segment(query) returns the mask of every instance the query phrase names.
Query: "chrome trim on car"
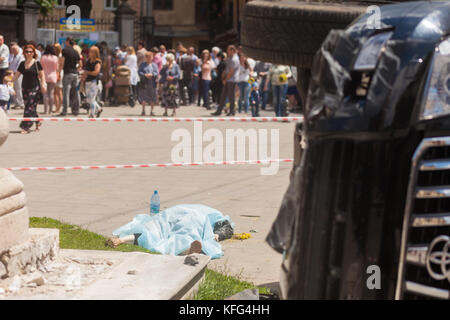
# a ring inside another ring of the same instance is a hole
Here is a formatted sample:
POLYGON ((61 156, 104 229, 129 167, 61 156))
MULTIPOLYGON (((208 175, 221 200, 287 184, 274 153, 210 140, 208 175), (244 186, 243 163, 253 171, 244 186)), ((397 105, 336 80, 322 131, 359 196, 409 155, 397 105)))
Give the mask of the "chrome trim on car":
POLYGON ((406 281, 405 286, 405 290, 409 292, 439 299, 450 299, 450 293, 448 290, 440 289, 428 286, 413 282, 409 281, 406 281))
POLYGON ((431 187, 426 187, 416 188, 416 198, 422 199, 443 198, 449 198, 450 196, 450 186, 433 186, 431 187))
MULTIPOLYGON (((420 161, 425 151, 432 147, 446 146, 450 146, 450 137, 435 137, 423 139, 413 154, 412 160, 404 214, 402 230, 400 255, 395 296, 396 300, 403 299, 404 290, 439 298, 450 299, 449 292, 445 290, 430 287, 415 283, 410 281, 404 282, 405 278, 405 266, 407 261, 409 251, 409 258, 412 259, 411 253, 408 249, 408 232, 412 223, 420 224, 425 222, 423 217, 412 214, 414 202, 416 196, 428 198, 433 198, 442 194, 450 197, 450 185, 448 189, 440 187, 420 188, 416 188, 418 173, 422 164, 427 163, 420 161), (418 218, 420 220, 413 220, 418 218)), ((422 255, 419 260, 422 261, 422 255)))
POLYGON ((429 161, 422 161, 420 164, 420 170, 423 171, 427 171, 446 170, 450 170, 450 161, 446 160, 433 160, 429 161))
POLYGON ((407 251, 406 260, 407 262, 415 264, 421 266, 426 266, 426 260, 428 248, 428 246, 424 245, 426 246, 417 246, 409 247, 407 251))
POLYGON ((444 213, 442 214, 436 214, 418 215, 416 213, 413 217, 411 225, 413 227, 429 227, 446 226, 450 226, 450 213, 444 213))
POLYGON ((426 266, 428 273, 433 279, 438 280, 442 280, 446 279, 450 282, 450 236, 442 235, 435 238, 431 243, 427 251, 426 260, 426 266), (432 267, 437 267, 437 270, 432 267))

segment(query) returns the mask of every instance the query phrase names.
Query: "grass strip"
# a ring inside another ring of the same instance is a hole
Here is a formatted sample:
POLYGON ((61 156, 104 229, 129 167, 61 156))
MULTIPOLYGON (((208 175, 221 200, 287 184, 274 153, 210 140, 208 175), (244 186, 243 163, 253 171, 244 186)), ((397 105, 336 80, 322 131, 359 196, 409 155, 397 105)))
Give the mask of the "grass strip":
POLYGON ((138 251, 139 252, 154 253, 144 248, 130 244, 122 244, 114 248, 107 246, 106 243, 107 238, 103 236, 81 228, 78 226, 64 223, 54 219, 43 217, 45 218, 30 217, 30 228, 50 228, 59 229, 60 233, 60 248, 65 249, 92 250, 105 250, 109 251, 132 252, 138 251))
POLYGON ((200 285, 198 291, 193 298, 195 300, 224 300, 224 299, 247 289, 252 289, 257 288, 261 294, 270 294, 270 290, 265 287, 258 287, 251 283, 241 280, 239 276, 233 276, 225 274, 209 269, 207 269, 205 273, 205 277, 204 281, 200 285))

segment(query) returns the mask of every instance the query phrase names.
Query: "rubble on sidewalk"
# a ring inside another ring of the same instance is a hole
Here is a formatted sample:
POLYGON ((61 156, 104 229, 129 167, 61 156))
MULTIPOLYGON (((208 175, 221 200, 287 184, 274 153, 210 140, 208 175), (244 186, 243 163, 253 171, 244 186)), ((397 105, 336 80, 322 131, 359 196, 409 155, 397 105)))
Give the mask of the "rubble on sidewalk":
POLYGON ((199 260, 197 256, 193 255, 189 255, 185 257, 184 264, 190 265, 194 266, 199 263, 199 260))
POLYGON ((59 257, 46 264, 45 268, 41 268, 35 272, 19 275, 9 278, 0 281, 0 298, 14 298, 15 296, 26 297, 31 297, 38 295, 54 294, 60 292, 61 295, 87 286, 97 279, 103 274, 112 268, 114 263, 106 259, 79 259, 67 257, 59 257))

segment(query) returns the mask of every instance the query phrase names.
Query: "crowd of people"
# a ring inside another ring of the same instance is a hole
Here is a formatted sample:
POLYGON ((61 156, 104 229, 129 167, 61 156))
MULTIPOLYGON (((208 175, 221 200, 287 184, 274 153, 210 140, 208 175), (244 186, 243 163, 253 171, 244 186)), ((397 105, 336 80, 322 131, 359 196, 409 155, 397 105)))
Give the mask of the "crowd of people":
MULTIPOLYGON (((208 110, 216 109, 211 115, 220 116, 224 112, 229 116, 234 116, 236 112, 258 117, 261 109, 266 110, 271 95, 275 115, 281 117, 297 104, 296 73, 295 67, 277 65, 255 60, 247 56, 240 47, 229 45, 224 52, 218 47, 203 51, 197 56, 194 47, 185 48, 182 43, 178 43, 175 49, 168 49, 163 45, 147 49, 144 42, 139 42, 136 49, 131 46, 124 45, 111 50, 105 41, 91 46, 84 44, 80 47, 73 39, 67 38, 63 47, 59 44, 43 46, 32 41, 20 43, 12 42, 7 46, 0 34, 0 107, 7 111, 11 109, 24 109, 24 117, 38 117, 37 108, 38 103, 42 102, 44 106, 43 115, 67 116, 70 107, 72 115, 77 116, 81 107, 89 111, 89 117, 99 117, 105 104, 120 103, 124 95, 132 108, 137 100, 142 106, 141 115, 146 116, 146 108, 150 107, 150 116, 155 116, 155 107, 159 105, 165 110, 163 116, 169 116, 168 109, 172 111, 171 116, 176 116, 176 111, 180 106, 196 104, 208 110), (124 81, 118 81, 123 76, 124 81)), ((30 133, 33 123, 39 131, 41 122, 21 122, 22 133, 30 133)))

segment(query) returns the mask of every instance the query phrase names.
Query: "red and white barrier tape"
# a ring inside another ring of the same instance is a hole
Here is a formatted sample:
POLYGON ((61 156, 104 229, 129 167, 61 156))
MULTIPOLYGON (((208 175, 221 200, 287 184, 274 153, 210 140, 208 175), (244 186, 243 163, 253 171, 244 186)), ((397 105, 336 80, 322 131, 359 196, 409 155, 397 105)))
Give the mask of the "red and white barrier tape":
POLYGON ((22 167, 6 168, 7 170, 12 171, 45 171, 68 170, 82 170, 105 169, 119 169, 140 168, 167 167, 197 166, 218 165, 227 165, 250 164, 259 164, 282 163, 288 163, 293 162, 293 159, 270 159, 266 160, 255 160, 233 161, 205 162, 179 163, 151 164, 142 164, 120 165, 105 165, 83 166, 71 166, 49 167, 22 167))
POLYGON ((198 121, 203 122, 288 122, 303 121, 303 116, 298 117, 193 117, 189 118, 163 117, 147 117, 119 118, 79 118, 75 117, 71 118, 54 117, 34 118, 9 118, 9 121, 19 121, 32 122, 36 121, 47 122, 168 122, 194 122, 198 121))

